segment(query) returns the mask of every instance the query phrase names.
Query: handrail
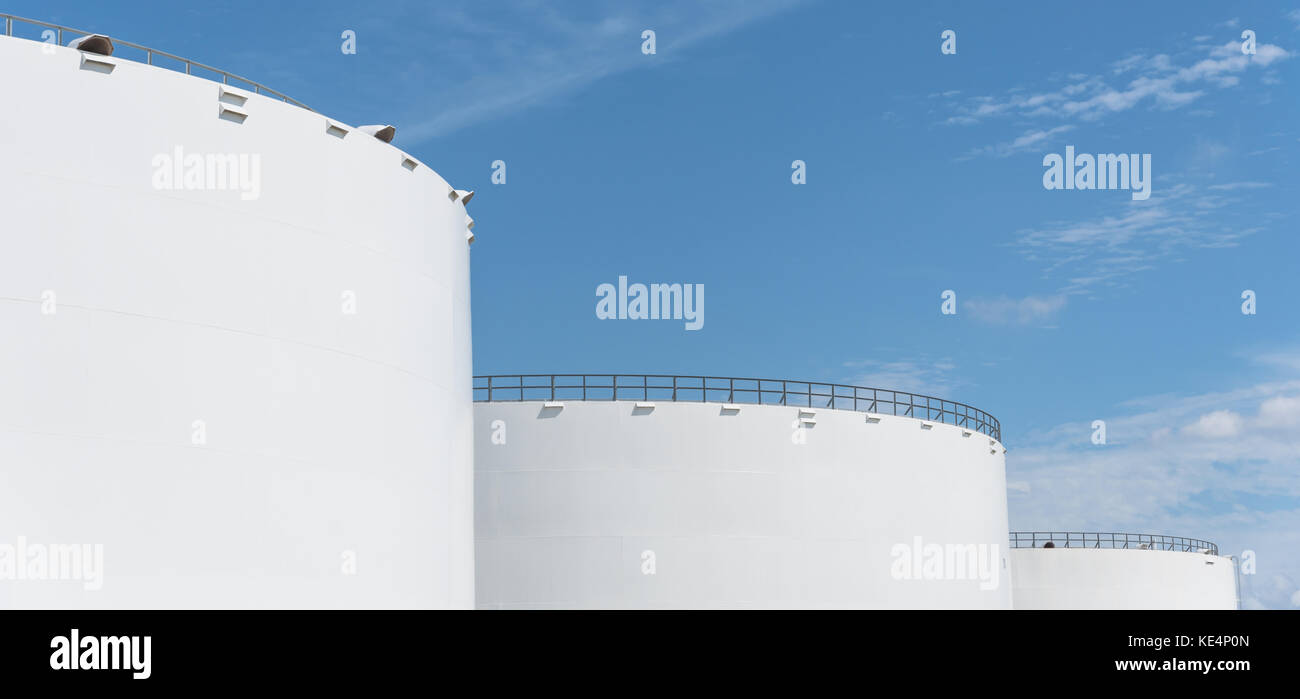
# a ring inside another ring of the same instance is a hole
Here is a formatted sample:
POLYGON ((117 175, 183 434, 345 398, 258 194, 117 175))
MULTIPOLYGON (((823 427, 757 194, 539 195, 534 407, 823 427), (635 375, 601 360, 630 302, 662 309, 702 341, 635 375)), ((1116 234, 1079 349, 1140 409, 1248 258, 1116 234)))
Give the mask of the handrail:
POLYGON ((1095 548, 1154 550, 1192 552, 1204 552, 1218 556, 1218 547, 1213 542, 1197 539, 1161 535, 1101 532, 1009 532, 1010 548, 1042 548, 1050 541, 1054 548, 1095 548))
MULTIPOLYGON (((172 54, 122 40, 115 37, 110 37, 115 46, 121 46, 144 51, 146 64, 155 66, 154 57, 158 56, 181 62, 184 66, 184 72, 188 75, 193 75, 192 69, 196 68, 218 74, 223 84, 229 85, 232 79, 250 86, 255 94, 269 95, 290 104, 309 111, 315 111, 306 105, 264 85, 231 73, 172 54)), ((97 33, 1 13, 0 17, 4 20, 4 36, 13 36, 14 21, 55 30, 55 41, 60 47, 64 45, 63 35, 65 31, 73 35, 89 35, 97 33)))
POLYGON ((1001 441, 1000 423, 988 413, 965 404, 915 393, 820 382, 731 377, 642 374, 514 374, 474 376, 473 388, 475 401, 639 400, 646 401, 744 403, 821 407, 909 417, 950 424, 980 432, 1001 441))

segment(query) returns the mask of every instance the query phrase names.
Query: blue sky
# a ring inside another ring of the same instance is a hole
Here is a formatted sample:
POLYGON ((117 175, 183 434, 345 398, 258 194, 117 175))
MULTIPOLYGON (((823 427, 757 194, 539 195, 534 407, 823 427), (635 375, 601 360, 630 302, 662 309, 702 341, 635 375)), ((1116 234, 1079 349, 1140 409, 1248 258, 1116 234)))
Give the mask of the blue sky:
POLYGON ((1245 606, 1300 607, 1300 254, 1296 167, 1300 167, 1300 3, 860 3, 815 1, 472 3, 460 10, 431 3, 232 2, 216 7, 146 2, 121 5, 45 0, 6 2, 6 12, 106 33, 192 58, 265 83, 349 124, 394 123, 399 144, 462 189, 472 189, 475 373, 652 372, 813 379, 931 393, 984 408, 1001 420, 1007 445, 1012 529, 1142 531, 1212 539, 1227 553, 1255 550, 1258 572, 1244 579, 1245 606), (690 333, 680 321, 603 321, 595 318, 595 288, 621 275, 635 281, 705 285, 705 328, 690 333), (1079 152, 1152 154, 1151 199, 1135 202, 1126 191, 1047 191, 1042 158, 1069 145, 1079 152), (957 315, 940 314, 941 292, 957 292, 957 315), (957 54, 940 54, 940 33, 957 32, 957 54), (357 55, 339 51, 344 29, 357 31, 357 55), (807 162, 807 184, 791 184, 791 161, 807 162), (1090 424, 1107 422, 1107 445, 1092 445, 1090 424), (1258 314, 1242 315, 1241 293, 1256 291, 1258 314), (644 29, 657 31, 657 54, 640 52, 644 29), (507 184, 492 185, 492 161, 506 161, 507 184), (1256 54, 1239 51, 1245 29, 1256 32, 1256 54))

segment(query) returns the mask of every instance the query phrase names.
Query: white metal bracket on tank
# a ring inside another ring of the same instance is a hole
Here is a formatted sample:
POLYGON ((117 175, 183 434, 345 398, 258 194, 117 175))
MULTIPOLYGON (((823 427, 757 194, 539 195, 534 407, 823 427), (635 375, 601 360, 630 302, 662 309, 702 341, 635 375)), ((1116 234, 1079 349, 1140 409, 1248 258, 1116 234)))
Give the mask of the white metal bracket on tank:
POLYGON ((81 58, 81 62, 80 66, 82 70, 88 70, 108 74, 112 72, 116 66, 116 63, 101 56, 93 56, 83 52, 81 58))

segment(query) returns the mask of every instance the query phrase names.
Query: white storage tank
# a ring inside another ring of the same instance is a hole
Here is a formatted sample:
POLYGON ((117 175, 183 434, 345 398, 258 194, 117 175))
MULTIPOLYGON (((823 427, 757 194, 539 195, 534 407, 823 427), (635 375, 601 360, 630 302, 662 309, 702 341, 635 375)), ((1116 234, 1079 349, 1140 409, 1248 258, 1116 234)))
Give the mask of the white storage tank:
POLYGON ((473 576, 469 234, 465 198, 428 167, 383 140, 392 133, 342 124, 243 81, 119 43, 115 55, 0 35, 0 366, 0 607, 473 607, 473 576), (59 572, 33 560, 65 557, 59 572))
POLYGON ((484 608, 726 608, 755 607, 1010 608, 1004 452, 996 419, 960 403, 898 392, 792 381, 668 376, 519 375, 475 378, 477 605, 484 608))
POLYGON ((1239 600, 1235 559, 1221 555, 1213 542, 1165 535, 1079 532, 1014 532, 1010 533, 1013 595, 1016 609, 1237 609, 1239 600))

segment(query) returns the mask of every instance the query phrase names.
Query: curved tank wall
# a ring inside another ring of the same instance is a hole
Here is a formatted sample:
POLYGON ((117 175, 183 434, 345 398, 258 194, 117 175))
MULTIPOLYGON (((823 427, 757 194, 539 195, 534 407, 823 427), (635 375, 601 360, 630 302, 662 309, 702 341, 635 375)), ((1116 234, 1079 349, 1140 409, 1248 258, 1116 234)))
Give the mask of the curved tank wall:
POLYGON ((728 409, 719 403, 567 401, 560 408, 529 401, 475 403, 477 605, 486 608, 710 608, 761 607, 1010 608, 1012 595, 1006 573, 1007 521, 1004 453, 1000 444, 980 433, 904 417, 885 416, 872 423, 863 412, 751 404, 728 409))
POLYGON ((472 426, 467 213, 440 176, 387 143, 307 110, 168 69, 0 36, 0 242, 0 607, 473 607, 472 426), (32 560, 76 547, 91 562, 102 546, 102 585, 96 590, 91 570, 42 571, 32 560), (249 156, 242 180, 190 163, 209 156, 249 156))
POLYGON ((1011 580, 1016 609, 1237 609, 1235 564, 1231 558, 1206 553, 1152 550, 1059 548, 1019 548, 1011 550, 1011 580))

